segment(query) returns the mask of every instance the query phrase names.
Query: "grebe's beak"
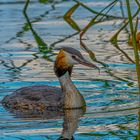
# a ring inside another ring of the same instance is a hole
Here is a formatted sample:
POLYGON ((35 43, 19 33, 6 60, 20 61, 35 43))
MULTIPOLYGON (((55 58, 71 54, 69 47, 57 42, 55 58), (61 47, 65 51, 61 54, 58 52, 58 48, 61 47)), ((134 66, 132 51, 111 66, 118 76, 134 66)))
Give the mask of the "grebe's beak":
POLYGON ((99 72, 100 74, 100 70, 99 67, 98 67, 94 64, 88 61, 83 58, 75 57, 74 59, 80 64, 93 68, 97 69, 99 72))

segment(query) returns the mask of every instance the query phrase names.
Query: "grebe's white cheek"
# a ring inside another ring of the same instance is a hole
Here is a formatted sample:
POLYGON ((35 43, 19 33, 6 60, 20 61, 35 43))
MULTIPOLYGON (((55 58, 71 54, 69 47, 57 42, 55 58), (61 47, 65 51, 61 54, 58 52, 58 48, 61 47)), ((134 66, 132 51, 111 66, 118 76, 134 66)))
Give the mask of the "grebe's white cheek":
POLYGON ((71 54, 70 54, 66 52, 66 59, 68 64, 72 65, 79 64, 77 61, 72 58, 71 54))

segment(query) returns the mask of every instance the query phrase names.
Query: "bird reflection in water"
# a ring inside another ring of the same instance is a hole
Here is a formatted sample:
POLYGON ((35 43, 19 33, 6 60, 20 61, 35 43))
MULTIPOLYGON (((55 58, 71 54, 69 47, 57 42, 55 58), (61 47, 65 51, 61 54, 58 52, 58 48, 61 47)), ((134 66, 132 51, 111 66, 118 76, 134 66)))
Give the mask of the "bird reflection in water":
POLYGON ((73 109, 63 110, 63 112, 59 111, 49 111, 47 110, 39 114, 37 113, 39 112, 25 112, 27 113, 23 112, 14 112, 15 116, 16 117, 22 119, 34 119, 32 120, 40 119, 45 120, 54 119, 52 120, 57 119, 61 119, 63 116, 63 126, 62 130, 61 135, 57 140, 74 140, 74 136, 73 136, 78 127, 78 125, 80 118, 81 117, 85 114, 86 108, 87 107, 80 109, 73 109))
POLYGON ((63 129, 61 135, 61 137, 56 140, 74 140, 74 139, 73 135, 78 127, 78 123, 81 116, 82 117, 84 115, 85 111, 84 109, 76 109, 72 110, 65 110, 64 112, 64 116, 63 129))

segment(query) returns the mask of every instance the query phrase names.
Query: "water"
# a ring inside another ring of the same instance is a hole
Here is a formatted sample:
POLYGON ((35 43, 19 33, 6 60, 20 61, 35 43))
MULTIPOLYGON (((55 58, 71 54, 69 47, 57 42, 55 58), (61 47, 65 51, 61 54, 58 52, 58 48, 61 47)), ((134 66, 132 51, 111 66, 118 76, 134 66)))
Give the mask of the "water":
MULTIPOLYGON (((71 123, 75 124, 73 131, 75 131, 74 138, 77 140, 95 140, 93 139, 114 140, 126 139, 135 140, 138 134, 138 96, 137 81, 135 69, 135 65, 128 60, 125 55, 112 45, 108 40, 117 30, 122 23, 122 19, 114 19, 102 22, 91 27, 84 36, 83 43, 95 53, 97 60, 107 64, 109 69, 98 63, 96 63, 101 69, 100 75, 97 70, 78 65, 74 69, 72 77, 75 84, 86 100, 87 108, 85 114, 81 113, 80 111, 76 113, 68 112, 75 115, 69 118, 71 123)), ((2 100, 4 96, 11 94, 15 90, 23 86, 26 86, 38 84, 44 84, 48 85, 59 86, 59 83, 53 71, 53 62, 42 59, 42 54, 38 54, 38 46, 31 32, 28 28, 26 23, 26 19, 22 13, 22 10, 24 6, 24 1, 1 0, 0 5, 1 5, 0 12, 1 17, 0 22, 0 33, 0 71, 1 75, 0 82, 0 100, 2 100)), ((28 10, 28 15, 33 27, 36 32, 44 41, 49 46, 57 47, 66 46, 73 47, 78 49, 81 51, 85 58, 90 60, 87 53, 80 48, 79 41, 79 36, 76 32, 62 17, 75 2, 71 1, 59 1, 47 4, 41 4, 37 1, 33 0, 31 3, 28 10)), ((17 139, 26 140, 53 140, 60 137, 62 130, 62 124, 66 122, 67 116, 67 112, 64 117, 60 115, 53 115, 52 119, 40 118, 22 118, 18 117, 14 114, 10 113, 0 105, 0 139, 7 140, 19 140, 17 139)), ((73 15, 73 21, 74 19, 80 28, 85 27, 94 15, 94 14, 80 6, 73 15)), ((129 55, 133 60, 133 52, 132 47, 127 45, 127 32, 123 31, 119 37, 119 47, 129 55)), ((110 2, 106 0, 102 0, 99 2, 92 2, 88 0, 85 4, 93 9, 98 11, 110 2)), ((121 15, 119 3, 109 14, 119 16, 121 15)), ((54 62, 55 55, 49 58, 54 62)))

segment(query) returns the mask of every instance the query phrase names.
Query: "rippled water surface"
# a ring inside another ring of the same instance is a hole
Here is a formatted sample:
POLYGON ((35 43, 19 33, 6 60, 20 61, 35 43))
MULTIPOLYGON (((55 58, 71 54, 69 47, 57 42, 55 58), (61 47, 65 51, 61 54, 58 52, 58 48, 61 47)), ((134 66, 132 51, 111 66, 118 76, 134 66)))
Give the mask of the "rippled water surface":
MULTIPOLYGON (((103 65, 96 63, 101 69, 100 75, 97 70, 78 65, 74 69, 72 77, 75 84, 84 97, 87 105, 86 113, 82 116, 77 118, 77 124, 79 118, 79 125, 73 137, 77 140, 95 140, 93 139, 114 140, 126 139, 132 140, 136 139, 138 132, 138 98, 137 93, 138 93, 135 68, 135 65, 130 62, 123 53, 116 48, 108 41, 113 34, 115 33, 123 21, 119 19, 113 19, 111 20, 107 20, 91 27, 84 36, 83 43, 95 53, 97 60, 98 60, 108 65, 108 67, 103 67, 103 65)), ((46 61, 39 52, 38 46, 26 22, 27 22, 22 12, 25 3, 21 0, 1 0, 0 3, 0 81, 0 100, 2 100, 4 96, 11 94, 15 90, 21 87, 30 85, 43 84, 55 86, 59 86, 58 80, 54 74, 53 69, 53 63, 55 56, 50 57, 51 61, 46 61)), ((32 24, 33 28, 36 32, 44 41, 49 46, 57 47, 66 46, 73 47, 78 49, 82 52, 83 56, 90 60, 87 53, 80 48, 79 39, 79 35, 62 17, 75 2, 71 1, 59 1, 47 4, 42 4, 35 0, 32 0, 29 6, 28 15, 32 24)), ((0 103, 0 139, 7 140, 54 140, 60 137, 61 134, 63 121, 64 117, 55 115, 50 119, 43 118, 20 118, 4 109, 0 103)), ((79 7, 72 17, 81 28, 85 27, 94 15, 82 7, 79 7)), ((126 32, 122 32, 119 37, 119 44, 122 50, 126 52, 133 60, 133 50, 127 43, 127 38, 128 34, 126 32)), ((97 2, 92 2, 89 0, 85 0, 85 4, 93 9, 98 11, 108 4, 109 0, 101 0, 97 2)), ((121 16, 119 3, 109 14, 119 16, 121 16)))

